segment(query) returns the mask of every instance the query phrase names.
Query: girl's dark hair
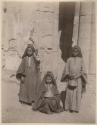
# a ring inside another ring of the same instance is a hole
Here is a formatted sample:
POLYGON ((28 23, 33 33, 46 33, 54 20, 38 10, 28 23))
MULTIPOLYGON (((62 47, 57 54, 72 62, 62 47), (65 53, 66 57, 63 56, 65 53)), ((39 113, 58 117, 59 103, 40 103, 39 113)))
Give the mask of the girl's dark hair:
POLYGON ((26 48, 22 57, 22 59, 27 56, 28 47, 29 48, 31 48, 33 53, 35 52, 35 49, 32 44, 28 44, 27 48, 26 48))
POLYGON ((45 74, 44 78, 46 83, 46 79, 49 75, 52 79, 53 86, 54 84, 56 87, 56 81, 52 72, 50 71, 49 71, 45 74))
POLYGON ((81 48, 79 46, 75 45, 76 46, 72 47, 72 57, 75 55, 73 53, 76 48, 78 51, 78 53, 77 57, 82 57, 82 55, 81 48))

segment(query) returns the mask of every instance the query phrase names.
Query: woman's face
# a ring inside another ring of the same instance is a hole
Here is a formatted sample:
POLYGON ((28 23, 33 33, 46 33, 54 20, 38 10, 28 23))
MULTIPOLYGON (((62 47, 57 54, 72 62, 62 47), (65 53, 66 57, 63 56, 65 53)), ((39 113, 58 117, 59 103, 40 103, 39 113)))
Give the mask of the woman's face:
POLYGON ((48 84, 52 82, 52 77, 51 76, 47 76, 46 79, 46 83, 48 84))
POLYGON ((74 48, 73 53, 74 56, 78 56, 79 52, 77 48, 74 48))
POLYGON ((31 48, 29 47, 27 50, 27 54, 28 56, 32 56, 33 52, 31 48))

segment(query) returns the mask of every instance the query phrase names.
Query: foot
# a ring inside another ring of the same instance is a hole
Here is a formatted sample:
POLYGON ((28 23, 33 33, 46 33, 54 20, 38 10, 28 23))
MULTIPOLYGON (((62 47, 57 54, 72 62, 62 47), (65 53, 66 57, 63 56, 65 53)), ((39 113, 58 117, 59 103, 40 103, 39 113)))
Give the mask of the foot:
POLYGON ((45 114, 54 114, 52 112, 48 112, 45 114))
POLYGON ((69 111, 69 109, 65 109, 65 106, 64 109, 63 107, 64 111, 69 111))
POLYGON ((20 103, 23 104, 24 104, 24 102, 19 100, 20 103))
POLYGON ((33 103, 28 103, 21 101, 19 101, 21 104, 30 105, 33 103))
POLYGON ((19 103, 23 104, 25 103, 21 102, 19 103))
POLYGON ((32 101, 32 103, 35 103, 35 101, 32 101))
POLYGON ((70 109, 70 113, 73 113, 75 111, 71 110, 70 109))
POLYGON ((75 113, 79 113, 79 111, 75 111, 75 113))

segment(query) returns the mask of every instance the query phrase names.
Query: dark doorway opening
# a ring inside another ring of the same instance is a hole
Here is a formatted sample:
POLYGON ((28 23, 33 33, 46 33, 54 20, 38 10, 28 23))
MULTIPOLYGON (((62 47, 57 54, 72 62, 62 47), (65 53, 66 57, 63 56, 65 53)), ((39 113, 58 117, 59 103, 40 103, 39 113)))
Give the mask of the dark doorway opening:
POLYGON ((60 48, 62 52, 62 59, 66 62, 69 57, 70 57, 71 53, 72 41, 73 27, 74 16, 75 10, 75 2, 60 2, 59 5, 59 30, 61 30, 60 43, 60 48))

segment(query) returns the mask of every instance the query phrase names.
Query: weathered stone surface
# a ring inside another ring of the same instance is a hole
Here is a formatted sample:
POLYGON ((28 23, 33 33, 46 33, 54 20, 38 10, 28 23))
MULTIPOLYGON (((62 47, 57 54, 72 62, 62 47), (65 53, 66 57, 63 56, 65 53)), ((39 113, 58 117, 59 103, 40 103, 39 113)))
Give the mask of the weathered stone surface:
POLYGON ((83 2, 85 1, 81 2, 80 17, 81 16, 89 16, 90 15, 91 17, 91 11, 92 1, 90 2, 91 1, 87 2, 88 1, 83 2))
MULTIPOLYGON (((9 45, 9 41, 12 37, 16 39, 16 52, 17 50, 19 54, 21 57, 29 41, 28 40, 30 35, 33 39, 35 43, 35 45, 39 51, 40 58, 41 62, 41 73, 45 70, 49 70, 53 69, 56 73, 57 75, 57 70, 55 71, 56 68, 58 64, 58 59, 61 64, 62 68, 64 63, 61 59, 61 55, 59 47, 59 42, 60 34, 58 31, 58 27, 59 15, 58 17, 59 11, 59 3, 55 3, 35 2, 31 3, 27 2, 28 3, 16 2, 18 3, 12 2, 5 2, 3 5, 3 10, 7 11, 3 11, 3 15, 2 42, 3 46, 4 44, 4 49, 8 51, 9 45), (57 60, 55 66, 54 64, 50 65, 50 60, 52 63, 52 60, 57 60), (34 31, 31 35, 30 32, 32 31, 30 30, 34 30, 34 31)), ((86 67, 88 71, 91 70, 91 72, 95 72, 95 67, 92 66, 95 65, 95 58, 93 55, 95 55, 95 50, 94 48, 96 43, 95 42, 95 20, 94 22, 95 18, 94 19, 95 12, 94 8, 91 3, 92 2, 86 3, 88 2, 81 2, 81 4, 76 2, 75 11, 74 25, 73 32, 73 36, 74 44, 77 44, 78 39, 78 43, 82 50, 83 55, 85 62, 86 67), (91 64, 89 60, 92 60, 94 63, 93 65, 91 64), (79 15, 80 17, 80 23, 79 20, 79 15)))
MULTIPOLYGON (((30 2, 25 3, 17 2, 18 3, 13 2, 9 2, 4 4, 4 8, 8 9, 7 10, 6 13, 3 13, 3 25, 4 23, 3 31, 3 35, 4 43, 3 41, 4 47, 8 50, 9 46, 9 42, 8 44, 9 39, 14 38, 16 39, 16 52, 17 50, 19 54, 21 57, 23 53, 25 48, 29 42, 29 35, 33 40, 35 45, 39 52, 40 60, 41 61, 40 68, 42 75, 42 77, 47 70, 51 70, 59 80, 59 75, 61 78, 61 76, 58 70, 61 72, 64 71, 59 69, 59 67, 63 67, 60 69, 63 69, 64 62, 62 61, 61 56, 59 45, 59 42, 60 34, 58 31, 58 23, 59 19, 58 15, 59 11, 59 3, 57 2, 53 4, 53 3, 38 2, 28 3, 30 2)), ((6 53, 6 68, 9 69, 15 69, 16 71, 18 64, 16 64, 17 63, 21 61, 18 61, 19 56, 14 53, 14 56, 11 56, 10 52, 8 51, 8 53, 6 53), (14 63, 14 64, 12 64, 9 62, 13 61, 14 63), (14 67, 14 66, 15 63, 16 67, 14 67)))
POLYGON ((96 11, 95 7, 95 3, 92 3, 92 14, 91 27, 91 46, 90 44, 91 47, 90 52, 91 50, 90 57, 89 63, 90 61, 89 66, 89 72, 92 74, 96 74, 96 25, 95 12, 96 14, 95 9, 96 11))
POLYGON ((16 40, 15 39, 11 39, 9 42, 9 46, 8 50, 5 51, 5 68, 11 70, 16 70, 18 67, 20 63, 21 59, 20 55, 19 55, 16 44, 16 40))
POLYGON ((96 72, 96 67, 95 69, 96 65, 96 33, 95 16, 95 2, 79 2, 81 3, 76 3, 75 8, 74 26, 73 31, 73 36, 72 41, 73 39, 73 45, 74 45, 78 44, 81 48, 85 64, 87 71, 90 74, 95 74, 96 72))
POLYGON ((90 51, 91 37, 91 10, 92 4, 91 3, 87 3, 87 4, 83 2, 82 1, 80 8, 80 19, 79 30, 79 34, 78 43, 82 50, 82 52, 85 64, 86 69, 89 74, 89 59, 90 51))
POLYGON ((79 20, 80 16, 79 18, 80 12, 80 2, 76 3, 75 4, 75 12, 74 19, 73 32, 72 40, 73 42, 72 46, 79 44, 78 43, 79 29, 79 20))

